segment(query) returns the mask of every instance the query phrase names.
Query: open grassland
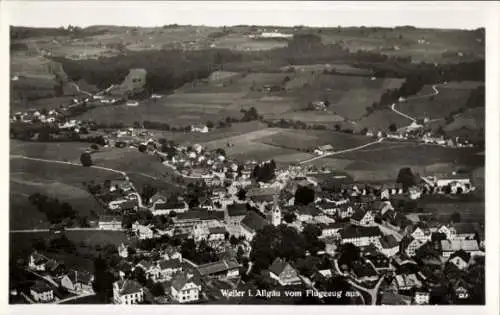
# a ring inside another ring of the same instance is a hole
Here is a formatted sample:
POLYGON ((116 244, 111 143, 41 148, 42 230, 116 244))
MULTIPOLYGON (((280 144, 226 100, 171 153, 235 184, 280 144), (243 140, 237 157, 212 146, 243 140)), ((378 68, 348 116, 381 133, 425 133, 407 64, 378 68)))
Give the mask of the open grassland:
POLYGON ((470 109, 460 114, 454 115, 454 121, 444 127, 444 130, 448 132, 458 130, 464 128, 471 130, 479 130, 485 126, 485 108, 481 107, 477 108, 470 109))
POLYGON ((456 212, 460 214, 461 222, 476 222, 484 225, 485 217, 485 202, 466 202, 434 203, 430 202, 423 204, 425 211, 436 214, 438 217, 440 222, 449 222, 450 216, 456 212))
POLYGON ((233 124, 229 127, 220 128, 214 129, 207 133, 185 132, 157 131, 159 130, 152 131, 155 136, 159 138, 164 138, 168 140, 173 140, 179 143, 189 144, 193 144, 197 143, 199 144, 229 137, 236 136, 241 134, 248 133, 262 129, 267 128, 267 125, 258 121, 251 121, 253 122, 237 123, 233 124))
POLYGON ((318 75, 308 84, 301 88, 291 92, 305 107, 309 102, 320 101, 327 99, 330 104, 328 110, 345 118, 351 120, 359 120, 366 112, 366 108, 379 101, 381 96, 385 90, 390 89, 397 88, 403 83, 403 79, 380 79, 372 80, 368 77, 333 75, 323 75, 318 75))
POLYGON ((327 111, 290 111, 292 112, 287 112, 278 116, 281 118, 287 120, 300 121, 306 123, 315 124, 313 123, 322 124, 330 124, 341 122, 345 119, 340 116, 327 111))
POLYGON ((456 82, 445 85, 441 85, 437 87, 439 94, 407 101, 397 105, 398 110, 408 115, 417 119, 427 117, 431 119, 443 118, 456 111, 464 107, 470 94, 480 83, 475 84, 472 82, 466 82, 463 84, 456 82))
POLYGON ((384 164, 398 164, 421 165, 428 165, 438 163, 451 163, 468 165, 473 166, 479 166, 484 165, 484 157, 478 156, 476 150, 467 148, 459 149, 448 148, 437 146, 409 143, 405 144, 396 142, 383 142, 357 151, 340 154, 335 156, 335 159, 344 159, 384 164))
POLYGON ((370 139, 367 137, 323 130, 305 130, 283 129, 278 130, 280 131, 259 139, 259 142, 279 147, 297 150, 312 150, 317 147, 329 144, 333 146, 333 150, 336 151, 356 147, 370 142, 370 139))
POLYGON ((388 131, 390 125, 395 124, 397 128, 400 128, 408 125, 412 122, 410 120, 392 111, 388 108, 386 109, 378 110, 367 116, 363 118, 357 122, 355 130, 360 130, 364 128, 371 130, 377 131, 379 130, 384 131, 388 131))
POLYGON ((74 142, 49 142, 45 143, 41 142, 29 142, 10 139, 10 154, 52 160, 77 162, 79 164, 80 154, 90 148, 90 143, 74 142))
POLYGON ((92 210, 99 214, 104 212, 104 209, 86 189, 82 183, 93 180, 97 182, 117 178, 117 174, 100 170, 69 165, 48 163, 30 160, 20 159, 11 159, 10 164, 10 225, 11 229, 37 227, 42 227, 47 225, 45 215, 39 213, 37 209, 29 203, 28 198, 30 195, 37 192, 53 198, 57 198, 62 202, 67 202, 82 216, 89 216, 92 210))

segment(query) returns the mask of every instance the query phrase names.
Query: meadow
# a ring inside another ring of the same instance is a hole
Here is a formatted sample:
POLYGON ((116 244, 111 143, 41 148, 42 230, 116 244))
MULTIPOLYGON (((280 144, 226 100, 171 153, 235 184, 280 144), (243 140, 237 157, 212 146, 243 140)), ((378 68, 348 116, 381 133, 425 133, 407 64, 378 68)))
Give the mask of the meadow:
MULTIPOLYGON (((463 83, 451 82, 446 85, 440 85, 436 88, 439 90, 439 94, 406 101, 397 105, 398 110, 408 115, 417 119, 422 119, 426 117, 432 119, 443 118, 464 107, 470 94, 480 83, 469 82, 467 81, 463 83)), ((429 89, 425 85, 423 89, 429 89)))

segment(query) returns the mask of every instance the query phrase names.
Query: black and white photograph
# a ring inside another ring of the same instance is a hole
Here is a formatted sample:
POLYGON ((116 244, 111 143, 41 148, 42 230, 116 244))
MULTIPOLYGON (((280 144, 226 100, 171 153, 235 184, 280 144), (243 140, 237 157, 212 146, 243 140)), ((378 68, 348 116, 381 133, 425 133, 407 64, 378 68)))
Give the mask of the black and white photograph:
POLYGON ((487 37, 499 30, 487 28, 490 10, 499 10, 498 2, 480 4, 449 2, 435 4, 302 2, 162 2, 8 1, 4 6, 7 68, 1 75, 7 86, 4 109, 9 111, 8 169, 8 250, 8 304, 26 306, 43 305, 202 305, 441 306, 485 306, 487 301, 498 303, 498 297, 487 298, 487 283, 498 286, 499 277, 486 277, 486 267, 498 270, 498 259, 489 264, 489 254, 498 256, 498 216, 486 221, 499 207, 486 205, 488 192, 498 198, 498 183, 486 180, 499 170, 484 166, 491 148, 487 140, 486 119, 498 124, 498 103, 487 105, 488 86, 496 90, 486 73, 497 66, 498 55, 487 54, 487 37))

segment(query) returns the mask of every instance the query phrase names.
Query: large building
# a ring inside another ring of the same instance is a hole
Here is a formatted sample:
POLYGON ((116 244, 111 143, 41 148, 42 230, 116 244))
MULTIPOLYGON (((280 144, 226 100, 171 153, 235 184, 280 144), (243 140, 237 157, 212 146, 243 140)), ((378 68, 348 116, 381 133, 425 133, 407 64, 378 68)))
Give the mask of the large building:
POLYGON ((136 304, 142 302, 144 299, 144 291, 141 285, 137 281, 133 280, 125 279, 127 280, 120 280, 113 283, 113 296, 115 304, 136 304))

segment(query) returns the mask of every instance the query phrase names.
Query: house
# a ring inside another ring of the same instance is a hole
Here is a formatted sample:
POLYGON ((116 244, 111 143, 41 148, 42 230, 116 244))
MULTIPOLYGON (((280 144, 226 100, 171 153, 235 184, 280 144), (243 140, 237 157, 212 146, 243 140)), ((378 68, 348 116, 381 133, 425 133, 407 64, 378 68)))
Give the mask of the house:
POLYGON ((380 240, 380 250, 385 256, 390 257, 394 256, 399 250, 399 243, 393 235, 389 234, 388 235, 384 235, 380 240))
POLYGON ((422 282, 417 278, 416 274, 400 274, 395 276, 393 280, 392 285, 399 293, 413 289, 417 289, 422 287, 422 282))
POLYGON ((317 147, 313 152, 319 155, 327 154, 328 153, 333 152, 333 146, 329 144, 327 145, 325 145, 317 147))
POLYGON ((272 264, 269 268, 269 272, 270 278, 276 280, 280 285, 285 286, 299 284, 301 283, 301 279, 298 277, 299 275, 298 271, 292 267, 289 263, 284 260, 280 258, 276 258, 272 264))
POLYGON ((192 230, 194 226, 198 225, 202 226, 211 227, 220 226, 224 219, 224 211, 210 211, 203 209, 198 208, 196 209, 191 209, 188 211, 180 213, 173 218, 174 224, 176 228, 188 230, 192 230))
POLYGON ((158 265, 159 270, 160 274, 160 279, 170 279, 175 274, 182 271, 182 264, 181 260, 177 258, 178 259, 164 259, 159 262, 158 265))
POLYGON ((409 228, 408 233, 410 236, 419 241, 422 243, 425 243, 431 239, 431 234, 430 230, 422 226, 421 226, 416 225, 409 228))
POLYGON ((69 291, 78 293, 83 291, 86 292, 93 292, 92 284, 94 277, 90 273, 73 270, 69 272, 60 279, 61 286, 65 288, 69 291))
POLYGON ((471 254, 463 250, 459 250, 451 255, 447 261, 455 265, 458 269, 462 270, 467 268, 471 259, 471 254))
POLYGON ((197 132, 204 133, 208 133, 209 130, 207 126, 202 124, 198 124, 196 125, 191 125, 191 132, 197 132))
POLYGON ((52 302, 54 299, 54 294, 53 290, 47 283, 39 281, 37 281, 34 285, 30 287, 30 294, 34 301, 37 302, 45 303, 52 302))
POLYGON ((453 286, 454 294, 456 299, 461 300, 465 300, 469 298, 470 296, 470 285, 460 278, 459 280, 454 283, 453 286))
POLYGON ((160 277, 160 273, 161 271, 159 267, 156 263, 149 261, 145 260, 141 260, 136 266, 135 268, 140 268, 144 270, 146 277, 146 278, 151 279, 154 281, 156 281, 161 278, 160 277))
POLYGON ((339 219, 344 219, 349 218, 354 214, 354 210, 352 206, 348 204, 342 204, 337 208, 336 212, 339 219))
POLYGON ((442 256, 444 258, 448 258, 457 251, 462 250, 468 253, 472 256, 480 255, 484 255, 484 252, 479 249, 479 245, 477 240, 441 240, 441 244, 442 256))
POLYGON ((366 212, 360 209, 358 209, 352 216, 350 219, 351 223, 357 225, 366 226, 373 225, 374 223, 374 217, 371 212, 372 211, 366 211, 366 212))
POLYGON ((316 203, 317 208, 321 210, 324 213, 328 215, 335 215, 338 207, 337 203, 325 200, 321 200, 320 202, 316 203))
POLYGON ((122 228, 122 219, 120 216, 106 215, 101 215, 103 216, 99 216, 98 227, 103 230, 121 230, 122 228))
POLYGON ((270 224, 268 221, 267 221, 261 216, 255 212, 251 211, 244 217, 240 224, 241 228, 241 236, 243 236, 246 240, 251 241, 255 235, 257 231, 270 224))
POLYGON ((302 222, 308 222, 312 220, 316 217, 322 214, 321 210, 318 209, 315 204, 311 204, 307 205, 301 206, 296 207, 296 211, 297 219, 298 220, 302 222))
POLYGON ((128 256, 128 247, 122 243, 118 246, 117 250, 119 255, 119 256, 123 258, 127 258, 128 256))
POLYGON ((409 257, 414 257, 418 249, 425 244, 425 243, 416 239, 411 236, 404 236, 400 243, 400 251, 405 254, 409 257))
POLYGON ((450 234, 450 239, 470 240, 474 240, 480 232, 480 228, 479 224, 475 223, 454 223, 449 226, 450 234))
POLYGON ((136 304, 141 303, 144 299, 144 290, 142 286, 135 280, 125 279, 126 280, 121 280, 113 282, 113 299, 115 304, 136 304))
POLYGON ((375 226, 366 227, 362 226, 349 226, 339 231, 341 242, 341 244, 351 243, 359 247, 367 246, 371 244, 371 243, 378 244, 379 240, 382 235, 381 231, 380 231, 379 227, 375 226))
POLYGON ((430 300, 430 292, 427 290, 417 289, 415 292, 414 298, 415 304, 422 305, 428 305, 430 300))
POLYGON ((228 205, 225 218, 226 227, 231 235, 239 236, 241 232, 240 222, 241 222, 249 212, 247 208, 247 204, 233 203, 235 204, 228 205))
POLYGON ((163 215, 168 215, 172 212, 178 213, 182 213, 188 211, 189 208, 186 202, 176 201, 178 202, 167 202, 163 203, 159 202, 156 202, 151 209, 151 211, 154 216, 163 215))
POLYGON ((145 226, 137 222, 136 222, 132 225, 132 229, 141 240, 148 239, 152 239, 154 235, 153 231, 151 227, 152 226, 145 226))
POLYGON ((208 241, 224 241, 226 233, 228 233, 225 227, 221 226, 219 227, 209 227, 208 230, 208 241))
POLYGON ((197 269, 200 275, 200 276, 204 277, 222 279, 231 279, 239 277, 239 272, 240 264, 234 260, 228 260, 224 259, 216 262, 213 262, 198 266, 197 269))
POLYGON ((201 288, 201 284, 199 279, 195 276, 186 272, 182 272, 175 275, 173 279, 170 287, 171 291, 170 293, 174 301, 176 301, 179 303, 186 303, 198 301, 200 296, 201 288))
POLYGON ((322 232, 320 236, 320 238, 329 238, 327 237, 338 238, 339 236, 339 232, 345 225, 346 224, 333 222, 333 223, 324 224, 320 224, 320 225, 322 232))
POLYGON ((371 281, 375 281, 378 279, 378 275, 373 265, 368 263, 366 263, 356 262, 352 264, 351 269, 351 273, 355 280, 359 282, 371 281))
POLYGON ((33 270, 38 271, 45 271, 47 262, 51 259, 35 251, 29 257, 28 267, 33 270))

